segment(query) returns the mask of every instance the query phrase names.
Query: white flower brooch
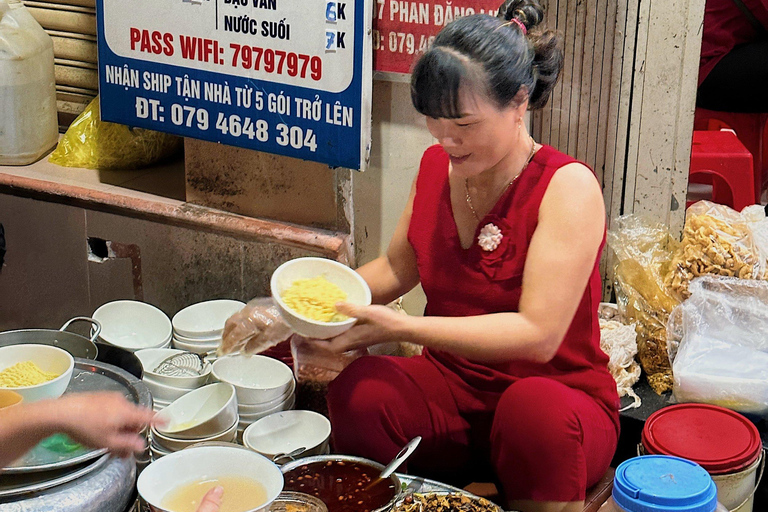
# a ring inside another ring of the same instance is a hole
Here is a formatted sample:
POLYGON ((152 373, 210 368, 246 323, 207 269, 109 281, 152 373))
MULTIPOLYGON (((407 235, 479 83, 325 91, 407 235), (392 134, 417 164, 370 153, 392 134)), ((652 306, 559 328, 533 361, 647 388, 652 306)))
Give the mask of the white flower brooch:
POLYGON ((491 252, 495 250, 500 244, 503 238, 503 235, 501 231, 496 225, 489 223, 482 228, 478 236, 478 245, 485 251, 491 252))

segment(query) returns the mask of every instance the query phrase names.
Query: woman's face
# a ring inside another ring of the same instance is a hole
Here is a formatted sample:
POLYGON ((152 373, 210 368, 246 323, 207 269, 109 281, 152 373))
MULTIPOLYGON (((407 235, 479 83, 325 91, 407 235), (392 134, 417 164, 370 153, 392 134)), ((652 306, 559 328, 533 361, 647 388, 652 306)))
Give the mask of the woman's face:
POLYGON ((459 93, 462 117, 454 119, 427 117, 426 121, 428 129, 449 155, 453 172, 462 177, 471 177, 492 169, 503 169, 506 161, 522 139, 522 125, 520 120, 525 111, 526 105, 512 105, 507 108, 501 109, 482 95, 477 95, 462 89, 459 93))

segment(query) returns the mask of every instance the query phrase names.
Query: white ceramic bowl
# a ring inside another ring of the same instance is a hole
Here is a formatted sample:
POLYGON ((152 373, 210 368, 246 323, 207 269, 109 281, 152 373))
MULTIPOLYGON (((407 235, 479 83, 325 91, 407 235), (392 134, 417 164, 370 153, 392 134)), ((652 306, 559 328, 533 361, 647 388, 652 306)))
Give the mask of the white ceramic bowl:
POLYGON ((271 414, 258 420, 245 429, 243 436, 243 442, 245 446, 271 459, 277 454, 288 453, 303 447, 305 451, 300 456, 308 456, 322 453, 327 445, 331 432, 331 423, 326 417, 316 412, 304 410, 290 410, 271 414))
POLYGON ((204 365, 203 374, 199 376, 173 376, 158 374, 153 371, 160 363, 169 357, 185 352, 178 349, 163 349, 143 349, 134 353, 141 363, 143 368, 145 381, 149 380, 178 388, 190 389, 194 389, 203 385, 208 381, 211 371, 211 364, 204 365))
POLYGON ((192 338, 184 336, 174 332, 172 338, 185 343, 196 344, 206 344, 219 343, 222 338, 221 334, 215 336, 203 338, 192 338))
POLYGON ((239 414, 239 420, 240 426, 249 425, 265 417, 278 412, 290 410, 295 406, 295 395, 290 397, 287 401, 265 412, 253 414, 239 414))
POLYGON ((47 382, 31 386, 4 388, 15 392, 22 396, 23 401, 27 403, 46 399, 57 398, 62 395, 69 385, 74 369, 74 359, 70 353, 60 348, 48 345, 28 344, 0 347, 0 371, 21 362, 31 361, 45 372, 57 374, 57 377, 47 382))
POLYGON ((174 338, 172 344, 173 348, 190 352, 201 354, 206 354, 209 352, 216 351, 218 348, 221 340, 213 342, 199 343, 195 342, 195 343, 184 342, 174 338))
POLYGON ((287 391, 280 397, 269 401, 258 404, 246 404, 238 403, 238 412, 242 414, 253 414, 265 412, 286 401, 294 394, 296 385, 294 380, 287 391))
POLYGON ((212 374, 215 379, 221 382, 226 382, 234 386, 237 394, 238 403, 249 404, 258 404, 271 401, 284 395, 292 385, 293 379, 293 371, 287 365, 276 359, 258 355, 249 356, 245 355, 236 355, 218 358, 213 364, 212 374))
POLYGON ((164 346, 171 338, 172 330, 171 321, 163 311, 149 304, 138 301, 122 300, 104 304, 94 312, 93 317, 101 323, 102 327, 100 338, 110 344, 132 351, 149 348, 156 348, 164 346))
POLYGON ((142 498, 158 511, 169 512, 161 506, 167 494, 182 486, 203 480, 229 476, 239 476, 251 478, 263 485, 266 491, 266 501, 262 506, 244 512, 268 511, 270 505, 283 489, 283 476, 278 467, 266 458, 255 452, 239 447, 213 446, 198 446, 166 455, 147 466, 138 478, 137 489, 142 498))
POLYGON ((149 377, 145 376, 142 380, 149 390, 154 400, 159 400, 161 403, 166 402, 169 404, 190 392, 192 390, 185 388, 179 388, 174 386, 170 386, 154 380, 149 377))
POLYGON ((229 429, 237 420, 237 402, 234 388, 230 384, 222 383, 215 383, 190 391, 158 413, 157 418, 166 421, 166 426, 156 428, 160 433, 181 439, 190 439, 208 437, 217 435, 229 429))
POLYGON ((223 299, 218 299, 197 303, 184 308, 174 315, 172 322, 174 332, 178 335, 192 339, 218 337, 223 333, 224 326, 228 318, 246 306, 242 301, 223 299))
POLYGON ((192 439, 178 439, 174 437, 165 435, 159 432, 153 427, 151 431, 153 442, 161 449, 169 451, 176 451, 181 450, 200 442, 208 442, 215 441, 232 442, 236 438, 238 424, 236 421, 230 428, 219 434, 207 437, 192 439))
POLYGON ((283 301, 281 297, 282 293, 298 279, 314 278, 322 275, 329 281, 340 287, 347 295, 347 302, 365 306, 371 305, 371 292, 367 284, 359 274, 345 265, 329 259, 308 257, 291 260, 279 266, 272 275, 270 284, 272 297, 284 320, 294 331, 306 337, 321 339, 326 339, 334 337, 351 328, 357 319, 350 318, 341 322, 323 322, 309 319, 290 309, 283 301))

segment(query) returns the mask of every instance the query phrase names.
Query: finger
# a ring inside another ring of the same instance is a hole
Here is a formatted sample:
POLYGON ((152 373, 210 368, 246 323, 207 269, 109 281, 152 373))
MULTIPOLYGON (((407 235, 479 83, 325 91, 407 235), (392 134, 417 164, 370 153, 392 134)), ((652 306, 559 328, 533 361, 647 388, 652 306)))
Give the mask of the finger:
POLYGON ((360 319, 362 314, 362 308, 354 304, 347 302, 339 302, 335 304, 336 310, 341 313, 350 317, 354 317, 360 319))
POLYGON ((146 448, 145 440, 139 435, 131 433, 122 433, 111 436, 107 446, 108 449, 116 453, 131 454, 144 451, 146 448))
POLYGON ((224 489, 220 486, 216 486, 205 494, 197 511, 198 512, 218 512, 220 507, 224 489))

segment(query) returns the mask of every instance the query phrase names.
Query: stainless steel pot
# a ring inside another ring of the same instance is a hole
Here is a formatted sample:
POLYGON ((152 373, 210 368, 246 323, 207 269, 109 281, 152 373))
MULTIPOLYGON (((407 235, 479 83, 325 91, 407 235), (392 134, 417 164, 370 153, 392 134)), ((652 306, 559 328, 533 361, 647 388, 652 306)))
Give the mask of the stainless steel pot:
POLYGON ((134 496, 134 487, 136 476, 136 463, 134 459, 110 458, 103 467, 70 483, 34 494, 0 504, 0 512, 27 512, 36 511, 59 512, 91 512, 122 511, 128 508, 134 496))
POLYGON ((87 317, 76 317, 65 323, 60 330, 46 329, 28 329, 0 332, 0 347, 19 344, 40 344, 57 346, 69 352, 75 357, 86 359, 96 360, 116 366, 125 370, 141 380, 143 373, 141 363, 133 353, 125 349, 109 345, 96 341, 101 331, 101 325, 97 320, 87 317), (91 324, 91 339, 81 335, 67 330, 70 325, 77 321, 83 321, 91 324))
POLYGON ((64 324, 60 330, 46 329, 28 329, 0 332, 0 347, 21 344, 40 344, 56 346, 65 350, 74 356, 86 359, 97 359, 99 351, 95 342, 101 330, 101 326, 98 321, 87 317, 75 317, 64 324), (86 321, 93 325, 93 336, 89 339, 83 336, 66 330, 75 321, 86 321))
MULTIPOLYGON (((315 462, 341 461, 348 462, 355 462, 371 466, 381 471, 385 466, 369 459, 354 456, 344 455, 332 454, 330 455, 319 455, 302 458, 294 460, 281 466, 281 470, 284 475, 290 471, 301 466, 315 462)), ((402 489, 400 479, 394 472, 389 478, 395 486, 396 491, 395 495, 390 502, 380 508, 373 512, 385 512, 391 510, 400 497, 402 489)))

